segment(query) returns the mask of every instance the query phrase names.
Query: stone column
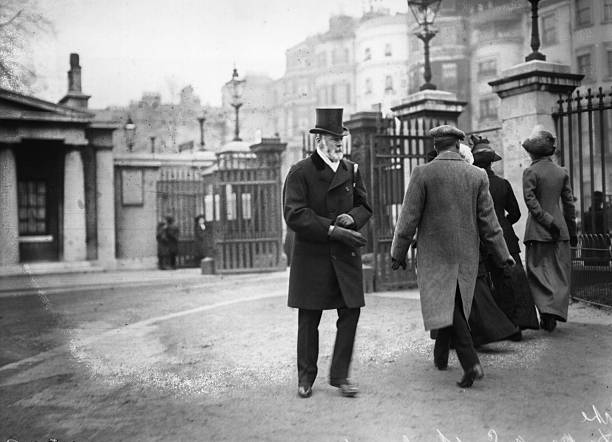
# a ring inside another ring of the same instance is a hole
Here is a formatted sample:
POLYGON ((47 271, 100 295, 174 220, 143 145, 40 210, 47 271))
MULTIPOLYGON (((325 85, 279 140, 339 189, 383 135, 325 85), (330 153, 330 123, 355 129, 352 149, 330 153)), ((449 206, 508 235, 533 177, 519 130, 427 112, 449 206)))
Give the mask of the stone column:
POLYGON ((15 157, 11 148, 0 146, 0 250, 0 266, 17 265, 19 261, 18 224, 17 178, 15 157))
POLYGON ((63 256, 63 261, 81 261, 86 260, 86 226, 85 203, 84 171, 81 153, 77 146, 69 146, 65 156, 64 171, 64 185, 63 256))
POLYGON ((523 199, 522 176, 524 169, 531 164, 531 159, 522 146, 522 141, 527 138, 535 125, 541 125, 552 133, 556 133, 552 113, 556 107, 559 94, 569 94, 579 85, 583 75, 570 73, 570 66, 538 61, 522 63, 502 72, 502 77, 489 83, 501 99, 498 113, 501 123, 501 135, 504 178, 511 183, 518 201, 522 216, 514 226, 522 248, 527 215, 527 209, 523 199))
POLYGON ((104 148, 98 148, 96 151, 96 216, 97 238, 97 250, 98 260, 107 263, 114 261, 116 257, 115 252, 115 225, 114 190, 114 167, 112 149, 104 148))

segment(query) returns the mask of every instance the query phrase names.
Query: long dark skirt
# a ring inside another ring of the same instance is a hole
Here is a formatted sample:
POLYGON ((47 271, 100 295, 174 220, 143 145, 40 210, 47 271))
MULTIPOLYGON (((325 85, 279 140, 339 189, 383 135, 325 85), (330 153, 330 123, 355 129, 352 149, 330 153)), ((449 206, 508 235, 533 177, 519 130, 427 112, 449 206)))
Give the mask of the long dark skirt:
POLYGON ((475 346, 479 346, 488 343, 506 339, 518 332, 519 328, 511 322, 504 312, 500 309, 492 295, 491 289, 487 275, 479 275, 476 281, 473 304, 468 322, 470 327, 473 341, 475 346))
MULTIPOLYGON (((468 322, 473 342, 476 347, 492 342, 500 341, 506 339, 519 332, 520 329, 515 325, 509 319, 496 303, 492 295, 490 282, 486 273, 480 272, 476 282, 472 306, 468 322)), ((433 329, 430 333, 431 338, 435 339, 438 331, 433 329)))
POLYGON ((506 271, 492 264, 491 260, 487 261, 487 266, 490 272, 492 281, 494 287, 493 294, 495 301, 500 308, 513 323, 522 329, 538 329, 539 325, 535 306, 525 271, 519 254, 517 253, 512 255, 517 264, 506 271))
POLYGON ((569 241, 547 242, 532 241, 526 244, 526 271, 530 288, 535 303, 540 313, 551 315, 556 319, 563 322, 567 321, 570 292, 571 258, 569 241))

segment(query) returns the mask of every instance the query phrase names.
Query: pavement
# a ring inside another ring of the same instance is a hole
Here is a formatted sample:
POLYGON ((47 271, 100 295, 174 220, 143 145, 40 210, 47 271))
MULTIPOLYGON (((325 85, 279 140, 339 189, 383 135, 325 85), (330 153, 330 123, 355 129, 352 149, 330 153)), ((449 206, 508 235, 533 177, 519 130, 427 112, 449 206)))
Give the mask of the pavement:
POLYGON ((326 311, 320 325, 319 375, 311 399, 298 399, 295 360, 297 312, 286 307, 287 272, 234 275, 199 275, 196 269, 171 272, 118 272, 25 279, 26 285, 3 286, 0 312, 0 441, 12 438, 20 442, 55 438, 61 441, 240 441, 244 440, 283 441, 604 441, 612 441, 612 313, 579 303, 570 304, 570 322, 560 325, 555 332, 526 331, 522 342, 498 342, 479 349, 486 377, 467 390, 455 386, 462 372, 453 354, 447 372, 434 369, 432 361, 433 342, 423 328, 417 290, 369 293, 361 314, 352 366, 352 377, 362 388, 356 399, 343 398, 326 382, 333 346, 336 313, 326 311))

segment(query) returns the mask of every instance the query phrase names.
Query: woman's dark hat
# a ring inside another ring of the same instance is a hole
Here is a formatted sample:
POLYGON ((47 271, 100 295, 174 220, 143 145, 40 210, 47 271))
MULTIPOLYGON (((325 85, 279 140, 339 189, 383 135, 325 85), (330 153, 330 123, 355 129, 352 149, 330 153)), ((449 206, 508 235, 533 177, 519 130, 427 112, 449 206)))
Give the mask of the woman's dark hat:
POLYGON ((495 151, 490 145, 489 139, 474 135, 470 136, 473 145, 472 148, 472 153, 474 157, 475 161, 481 160, 494 162, 502 159, 502 157, 498 154, 495 151))
POLYGON ((554 146, 556 139, 552 133, 538 126, 537 125, 529 136, 522 144, 523 148, 528 152, 535 155, 546 156, 552 155, 555 150, 555 146, 554 146))
POLYGON ((316 108, 316 122, 315 127, 308 132, 315 134, 325 134, 340 137, 348 135, 348 129, 342 125, 343 119, 343 108, 316 108))

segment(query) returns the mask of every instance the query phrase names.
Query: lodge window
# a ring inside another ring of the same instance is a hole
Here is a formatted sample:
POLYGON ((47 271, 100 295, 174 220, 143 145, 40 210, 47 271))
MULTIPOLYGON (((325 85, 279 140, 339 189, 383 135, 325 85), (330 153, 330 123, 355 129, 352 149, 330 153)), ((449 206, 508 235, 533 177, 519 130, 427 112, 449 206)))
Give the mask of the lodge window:
POLYGON ((585 75, 584 80, 588 81, 592 79, 592 72, 593 74, 592 66, 591 53, 583 53, 585 54, 578 55, 576 61, 577 59, 577 64, 578 72, 585 75))
POLYGON ((365 93, 367 94, 371 94, 372 92, 372 82, 370 78, 367 78, 365 81, 365 93))
POLYGON ((607 76, 610 77, 612 77, 612 48, 607 48, 606 51, 607 72, 607 76))
POLYGON ((385 81, 385 92, 390 93, 394 92, 393 91, 393 80, 392 76, 386 76, 385 81))
POLYGON ((365 48, 364 55, 364 61, 367 61, 371 59, 371 49, 369 48, 365 48))
POLYGON ((478 62, 478 77, 495 76, 497 73, 496 59, 491 59, 478 62))
POLYGON ((605 23, 612 22, 612 0, 604 0, 603 9, 603 22, 605 23))
POLYGON ((542 19, 542 45, 552 45, 557 43, 557 22, 555 14, 551 13, 543 16, 542 19))
POLYGON ((479 106, 480 114, 479 116, 481 121, 489 119, 497 119, 497 103, 496 98, 492 97, 490 98, 480 99, 479 106))
POLYGON ((18 183, 19 207, 18 213, 19 223, 19 235, 25 236, 28 235, 38 235, 47 233, 46 210, 46 182, 42 181, 21 181, 18 183))
POLYGON ((592 0, 576 0, 576 23, 577 27, 586 27, 592 25, 592 10, 591 12, 592 4, 592 0))

